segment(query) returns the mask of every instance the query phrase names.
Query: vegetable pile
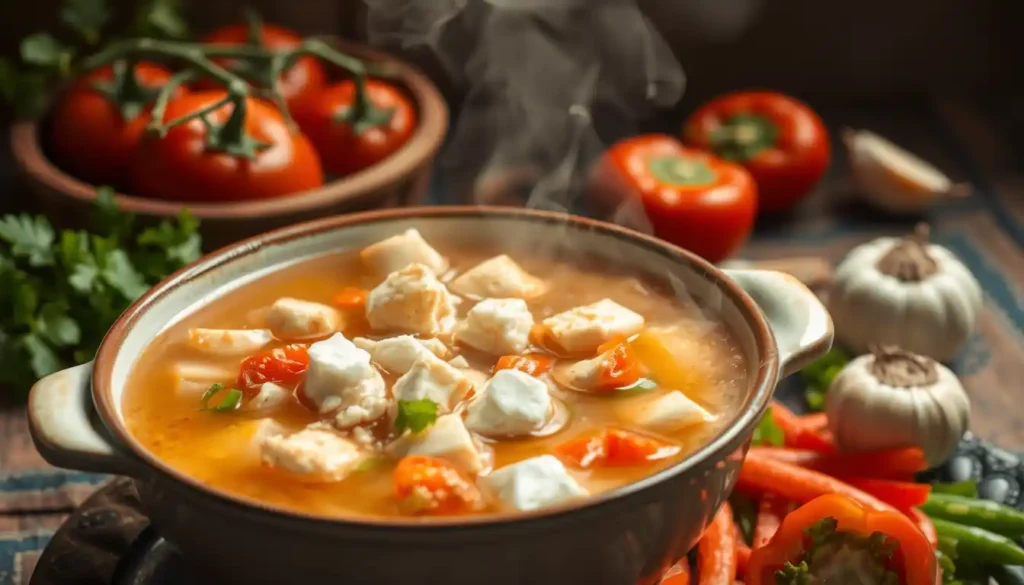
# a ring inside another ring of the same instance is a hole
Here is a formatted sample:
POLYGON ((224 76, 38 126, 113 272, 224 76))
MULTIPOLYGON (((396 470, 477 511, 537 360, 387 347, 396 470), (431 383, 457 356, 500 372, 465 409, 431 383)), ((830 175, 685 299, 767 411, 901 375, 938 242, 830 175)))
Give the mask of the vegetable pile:
POLYGON ((190 202, 237 201, 279 197, 315 189, 324 183, 326 173, 343 178, 387 159, 407 142, 417 126, 416 110, 406 94, 382 78, 389 72, 341 52, 319 38, 304 39, 287 29, 264 23, 252 12, 246 22, 221 28, 198 42, 184 42, 184 26, 169 0, 154 0, 127 37, 100 43, 111 16, 104 0, 67 0, 61 17, 78 36, 81 47, 71 47, 46 34, 31 35, 22 42, 22 68, 0 62, 0 90, 27 115, 47 114, 43 129, 48 153, 62 169, 93 185, 111 185, 121 191, 147 197, 190 202), (329 83, 325 64, 341 71, 340 82, 329 83), (55 85, 63 87, 47 108, 48 87, 55 85))
MULTIPOLYGON (((668 572, 661 583, 671 585, 744 583, 748 585, 872 584, 877 585, 933 585, 938 582, 963 585, 987 583, 991 577, 1001 584, 1019 583, 1019 577, 1005 566, 1024 565, 1024 550, 1017 544, 1024 535, 1024 514, 1012 507, 978 499, 975 483, 938 484, 916 483, 915 476, 929 467, 924 452, 916 447, 851 453, 839 451, 833 442, 825 413, 798 416, 776 402, 760 424, 729 503, 724 504, 695 549, 695 569, 686 558, 668 572)), ((807 375, 816 377, 829 368, 811 367, 807 375)))
POLYGON ((118 211, 111 188, 98 189, 92 232, 67 230, 58 233, 45 218, 27 215, 6 215, 0 219, 0 332, 0 386, 9 387, 17 398, 22 399, 36 379, 72 365, 90 360, 109 327, 126 308, 152 285, 200 255, 201 241, 197 231, 198 223, 186 210, 174 221, 165 221, 150 227, 137 226, 133 217, 118 211))

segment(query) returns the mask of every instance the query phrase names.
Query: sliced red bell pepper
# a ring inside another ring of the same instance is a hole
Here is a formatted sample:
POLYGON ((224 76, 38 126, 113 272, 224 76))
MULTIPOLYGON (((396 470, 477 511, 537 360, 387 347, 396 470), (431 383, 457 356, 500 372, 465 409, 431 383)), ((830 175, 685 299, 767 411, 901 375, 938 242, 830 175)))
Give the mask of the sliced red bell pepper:
POLYGON ((721 507, 698 543, 698 560, 697 565, 699 585, 733 585, 737 571, 736 556, 737 540, 731 507, 726 501, 721 507))
POLYGON ((688 558, 685 556, 674 565, 664 572, 659 585, 691 585, 690 567, 688 558))
POLYGON ((771 447, 754 447, 751 452, 839 477, 866 477, 882 479, 909 480, 917 473, 926 469, 927 465, 923 452, 917 448, 910 448, 868 452, 823 454, 807 450, 771 447))
POLYGON ((851 485, 889 504, 905 513, 909 513, 911 509, 926 502, 931 491, 931 485, 927 484, 860 478, 850 478, 845 481, 851 485))
POLYGON ((772 494, 765 494, 759 502, 757 518, 754 531, 753 542, 753 548, 757 548, 767 543, 779 528, 784 517, 792 510, 792 506, 788 501, 772 494))
POLYGON ((814 425, 807 423, 779 402, 772 402, 771 411, 772 417, 775 423, 783 432, 785 439, 785 445, 792 448, 805 449, 823 453, 831 453, 837 451, 833 441, 824 437, 814 425))
POLYGON ((917 508, 914 508, 910 510, 912 519, 917 523, 918 527, 928 540, 934 547, 938 547, 938 536, 937 531, 929 516, 917 508))
POLYGON ((847 574, 842 582, 895 583, 902 585, 935 585, 938 572, 936 559, 932 546, 911 520, 897 511, 872 510, 845 496, 832 494, 814 499, 787 516, 776 534, 767 545, 753 551, 746 577, 747 585, 789 585, 838 582, 837 576, 847 574))

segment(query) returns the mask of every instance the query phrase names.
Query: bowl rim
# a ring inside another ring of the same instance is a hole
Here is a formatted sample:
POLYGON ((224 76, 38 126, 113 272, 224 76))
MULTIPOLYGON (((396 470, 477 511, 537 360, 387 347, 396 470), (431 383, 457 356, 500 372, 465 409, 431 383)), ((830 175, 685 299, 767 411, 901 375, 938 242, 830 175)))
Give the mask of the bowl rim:
MULTIPOLYGON (((351 175, 326 182, 317 188, 276 198, 246 201, 211 203, 161 200, 118 192, 114 198, 123 211, 151 216, 174 217, 186 208, 199 219, 256 219, 285 215, 297 215, 342 201, 360 202, 403 181, 434 156, 443 143, 449 122, 449 111, 439 89, 416 67, 392 55, 361 44, 335 40, 338 47, 365 60, 388 65, 395 73, 394 82, 405 89, 414 99, 419 119, 416 129, 406 144, 382 162, 351 175)), ((87 203, 94 203, 96 187, 70 174, 59 167, 44 153, 40 133, 42 126, 39 119, 15 120, 11 127, 10 134, 12 154, 20 170, 33 181, 62 196, 87 203)))
POLYGON ((344 527, 378 531, 391 535, 422 531, 462 530, 471 528, 516 526, 598 510, 642 493, 672 477, 726 458, 744 447, 744 437, 756 426, 767 409, 779 377, 779 362, 776 342, 766 318, 752 298, 720 269, 692 253, 657 238, 599 220, 557 212, 494 206, 436 206, 367 211, 314 220, 275 230, 240 241, 207 255, 173 274, 153 287, 131 305, 111 327, 98 349, 91 377, 92 398, 102 422, 118 441, 146 465, 145 471, 158 473, 244 513, 266 513, 282 521, 304 521, 310 529, 314 526, 331 529, 344 527), (671 258, 707 279, 739 309, 751 331, 759 363, 756 375, 749 383, 749 406, 739 413, 733 423, 689 456, 669 467, 613 490, 557 506, 513 514, 496 513, 453 518, 433 518, 429 520, 355 517, 347 518, 329 517, 281 507, 204 484, 166 464, 144 447, 128 430, 124 420, 118 413, 112 391, 113 366, 121 346, 137 320, 146 310, 176 288, 200 276, 265 248, 350 227, 418 218, 511 219, 557 225, 571 224, 575 227, 598 231, 671 258))

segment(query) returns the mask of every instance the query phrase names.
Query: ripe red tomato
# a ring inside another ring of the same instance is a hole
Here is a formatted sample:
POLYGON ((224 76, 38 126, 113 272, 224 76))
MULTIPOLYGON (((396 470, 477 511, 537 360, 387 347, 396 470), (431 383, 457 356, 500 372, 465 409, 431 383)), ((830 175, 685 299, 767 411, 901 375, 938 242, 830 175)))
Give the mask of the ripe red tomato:
MULTIPOLYGON (((304 135, 288 128, 280 112, 268 103, 250 97, 246 103, 246 132, 255 140, 266 145, 252 160, 213 150, 208 143, 208 130, 201 120, 195 119, 171 129, 163 138, 148 135, 141 141, 134 173, 134 192, 139 195, 177 201, 236 201, 279 197, 316 188, 323 184, 323 175, 318 155, 304 135)), ((164 118, 165 122, 204 108, 224 98, 225 91, 206 91, 190 93, 169 103, 164 118)), ((208 122, 220 126, 227 121, 234 107, 228 104, 206 115, 208 122)))
POLYGON ((771 92, 741 92, 718 97, 691 114, 684 127, 684 140, 689 145, 713 152, 722 158, 740 163, 750 172, 757 184, 759 197, 758 207, 761 212, 779 211, 791 207, 806 197, 824 174, 830 162, 830 145, 828 133, 820 118, 805 104, 791 97, 771 92))
MULTIPOLYGON (((324 67, 316 57, 308 56, 300 59, 281 76, 281 91, 289 107, 294 107, 302 99, 318 91, 326 85, 327 77, 324 67)), ((272 49, 291 49, 302 43, 302 37, 291 30, 271 24, 261 24, 262 45, 272 49)), ((215 30, 204 38, 205 43, 224 45, 243 45, 250 42, 248 24, 234 24, 215 30)), ((212 89, 221 87, 214 82, 205 80, 196 85, 203 89, 212 89)), ((235 67, 230 59, 213 59, 217 64, 230 68, 235 67)))
MULTIPOLYGON (((91 184, 123 186, 128 178, 140 136, 141 127, 131 123, 132 119, 126 120, 122 110, 112 97, 97 89, 94 84, 112 83, 115 74, 110 66, 89 73, 79 79, 59 97, 52 110, 49 131, 49 152, 59 166, 73 175, 91 184)), ((154 90, 163 86, 171 76, 171 72, 159 65, 142 62, 135 67, 135 78, 145 93, 143 103, 133 102, 132 106, 138 108, 137 116, 147 111, 155 98, 154 90)), ((185 90, 179 87, 174 95, 183 95, 185 90)))
POLYGON ((328 172, 341 176, 347 175, 369 167, 390 156, 407 142, 414 132, 417 124, 416 112, 410 100, 397 88, 385 82, 367 79, 367 96, 372 104, 382 111, 391 111, 390 119, 380 125, 357 132, 353 132, 352 126, 340 118, 352 109, 355 93, 355 85, 350 79, 334 85, 306 100, 292 112, 295 120, 310 139, 320 154, 325 168, 328 172))
POLYGON ((712 262, 723 260, 738 250, 749 236, 755 219, 757 203, 756 187, 749 173, 737 164, 722 160, 706 153, 686 148, 673 138, 665 135, 652 134, 634 137, 616 143, 600 158, 592 183, 593 191, 604 203, 619 206, 631 199, 639 200, 656 236, 693 252, 712 262))
POLYGON ((238 388, 244 391, 255 391, 266 382, 290 385, 299 381, 307 369, 309 361, 308 346, 303 344, 291 344, 285 346, 257 353, 248 357, 242 361, 236 384, 238 388))

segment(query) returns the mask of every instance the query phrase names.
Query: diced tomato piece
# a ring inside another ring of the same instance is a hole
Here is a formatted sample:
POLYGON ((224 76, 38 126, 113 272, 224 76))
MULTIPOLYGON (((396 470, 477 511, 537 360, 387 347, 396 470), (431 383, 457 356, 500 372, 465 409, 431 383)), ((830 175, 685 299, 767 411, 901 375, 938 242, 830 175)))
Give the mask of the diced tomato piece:
POLYGON ((530 353, 522 356, 512 355, 501 356, 492 370, 495 372, 505 369, 516 369, 533 376, 539 376, 550 370, 555 360, 551 356, 541 353, 530 353))
POLYGON ((281 384, 292 384, 298 382, 305 372, 309 364, 308 346, 304 344, 292 344, 257 353, 243 360, 241 364, 238 378, 236 384, 243 392, 251 392, 257 390, 263 383, 270 382, 281 384))
POLYGON ((608 429, 600 433, 580 436, 556 447, 556 453, 577 467, 585 469, 596 465, 600 466, 615 467, 644 465, 673 455, 679 451, 679 447, 648 437, 619 429, 608 429))
POLYGON ((904 482, 865 478, 849 478, 846 482, 906 513, 927 501, 931 491, 931 484, 904 482))
POLYGON ((394 496, 403 512, 412 515, 460 515, 480 510, 483 506, 482 494, 474 484, 453 465, 442 459, 424 456, 407 456, 400 461, 394 470, 393 477, 394 496))
POLYGON ((365 307, 366 302, 369 292, 365 289, 354 287, 344 287, 333 299, 333 304, 339 308, 349 310, 359 310, 365 307))

